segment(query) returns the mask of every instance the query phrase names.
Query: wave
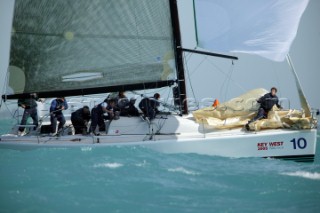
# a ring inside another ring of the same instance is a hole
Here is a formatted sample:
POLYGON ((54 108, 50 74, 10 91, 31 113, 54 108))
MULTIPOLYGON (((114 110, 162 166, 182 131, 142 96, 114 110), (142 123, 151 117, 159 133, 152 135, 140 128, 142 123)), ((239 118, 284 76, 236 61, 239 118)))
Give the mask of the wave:
POLYGON ((134 164, 136 165, 134 166, 141 167, 145 167, 147 164, 145 160, 141 163, 134 164))
POLYGON ((88 151, 92 151, 92 147, 81 147, 81 151, 85 151, 84 152, 88 151))
POLYGON ((168 171, 171 172, 178 172, 189 175, 200 175, 200 173, 194 171, 188 170, 182 167, 178 167, 176 168, 169 168, 168 171))
POLYGON ((123 166, 123 164, 119 163, 101 163, 97 164, 93 164, 95 165, 92 167, 97 168, 108 168, 115 169, 123 166))
POLYGON ((302 171, 298 171, 296 172, 292 172, 280 173, 283 175, 293 176, 307 178, 307 179, 320 180, 320 173, 314 172, 315 173, 302 171))

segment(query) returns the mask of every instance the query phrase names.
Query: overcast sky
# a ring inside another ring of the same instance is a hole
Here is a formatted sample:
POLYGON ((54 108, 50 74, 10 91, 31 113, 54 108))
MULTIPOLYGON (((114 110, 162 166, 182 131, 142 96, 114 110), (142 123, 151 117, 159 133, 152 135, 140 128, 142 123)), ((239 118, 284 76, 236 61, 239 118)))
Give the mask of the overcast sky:
MULTIPOLYGON (((230 60, 186 54, 187 63, 186 72, 189 73, 194 92, 198 100, 205 98, 217 98, 223 101, 232 98, 252 89, 261 87, 268 89, 273 86, 279 87, 279 97, 285 97, 290 98, 291 108, 300 108, 300 106, 293 77, 286 62, 280 63, 270 61, 261 57, 241 54, 235 54, 240 58, 232 64, 230 60), (228 80, 227 75, 230 75, 232 80, 228 80)), ((306 10, 302 17, 297 36, 291 48, 290 53, 292 59, 309 103, 312 107, 319 108, 320 104, 319 92, 320 90, 320 74, 318 66, 320 45, 320 0, 310 0, 306 10)), ((8 60, 11 25, 12 4, 13 0, 0 0, 0 67, 1 73, 7 69, 8 60)), ((184 48, 195 48, 192 0, 178 0, 183 42, 184 48)), ((0 74, 0 81, 2 87, 3 84, 4 74, 0 74)), ((189 97, 193 96, 190 89, 190 85, 188 83, 189 93, 189 97)))
MULTIPOLYGON (((227 60, 210 57, 203 61, 204 56, 192 55, 188 61, 188 69, 191 74, 190 77, 194 90, 196 96, 199 100, 208 97, 217 98, 223 101, 232 98, 252 89, 261 87, 269 90, 273 86, 278 87, 279 93, 279 97, 285 97, 290 100, 291 108, 300 108, 300 104, 294 80, 289 67, 286 61, 281 63, 270 61, 259 56, 255 56, 243 54, 233 54, 239 57, 239 60, 234 62, 234 66, 232 66, 231 61, 227 60), (225 80, 231 72, 232 81, 225 80)), ((320 0, 310 0, 309 4, 306 9, 302 17, 296 38, 293 43, 290 51, 290 55, 299 77, 306 96, 311 106, 316 108, 320 108, 320 75, 318 61, 320 61, 319 55, 320 45, 320 0)), ((192 0, 179 0, 180 14, 183 42, 183 46, 189 48, 194 48, 195 44, 192 6, 192 0)), ((189 97, 192 96, 189 91, 189 97)), ((284 105, 288 105, 287 101, 284 105)))

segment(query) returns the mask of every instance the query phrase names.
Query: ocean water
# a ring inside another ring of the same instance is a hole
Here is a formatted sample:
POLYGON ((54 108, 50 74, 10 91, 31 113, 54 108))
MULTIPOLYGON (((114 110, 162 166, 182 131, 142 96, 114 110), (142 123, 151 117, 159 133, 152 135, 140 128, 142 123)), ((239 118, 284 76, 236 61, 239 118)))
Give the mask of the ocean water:
POLYGON ((114 147, 92 148, 88 147, 74 148, 46 148, 23 151, 15 150, 0 149, 0 212, 127 212, 294 212, 320 212, 320 139, 318 135, 317 155, 314 163, 300 163, 273 159, 245 158, 238 159, 190 154, 165 154, 139 147, 114 147))

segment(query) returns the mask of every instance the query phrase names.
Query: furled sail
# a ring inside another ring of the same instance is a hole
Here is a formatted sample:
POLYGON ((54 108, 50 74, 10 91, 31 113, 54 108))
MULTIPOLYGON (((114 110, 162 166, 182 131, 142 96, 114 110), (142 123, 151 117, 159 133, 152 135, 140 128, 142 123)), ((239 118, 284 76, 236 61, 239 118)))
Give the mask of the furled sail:
POLYGON ((276 61, 283 61, 285 58, 296 35, 300 19, 308 3, 308 0, 216 0, 194 0, 195 8, 196 31, 197 37, 198 47, 217 52, 238 52, 258 55, 276 61))
POLYGON ((9 75, 9 83, 7 91, 8 97, 19 97, 19 95, 34 92, 41 93, 45 96, 70 95, 78 95, 112 91, 122 89, 140 89, 170 85, 176 77, 176 65, 174 57, 175 51, 170 6, 170 1, 166 0, 96 0, 92 1, 84 0, 16 0, 15 4, 11 43, 9 75))
MULTIPOLYGON (((241 128, 251 120, 257 113, 259 106, 256 100, 268 92, 267 90, 261 88, 252 90, 228 101, 215 106, 208 107, 192 112, 196 122, 204 125, 207 131, 218 129, 226 129, 241 128)), ((257 120, 250 123, 249 128, 250 130, 275 129, 279 128, 296 129, 310 129, 317 125, 315 120, 311 117, 306 116, 306 112, 297 110, 281 110, 274 106, 272 110, 270 110, 266 119, 257 120)))

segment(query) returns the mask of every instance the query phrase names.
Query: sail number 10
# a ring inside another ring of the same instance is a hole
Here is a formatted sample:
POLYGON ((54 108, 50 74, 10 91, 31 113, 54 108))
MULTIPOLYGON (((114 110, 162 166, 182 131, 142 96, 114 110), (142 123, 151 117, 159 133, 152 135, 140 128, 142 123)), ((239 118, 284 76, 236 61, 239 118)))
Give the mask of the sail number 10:
POLYGON ((300 138, 296 140, 295 138, 290 141, 291 142, 293 143, 293 148, 296 149, 297 149, 297 147, 300 149, 305 149, 307 145, 307 142, 305 138, 300 138))

